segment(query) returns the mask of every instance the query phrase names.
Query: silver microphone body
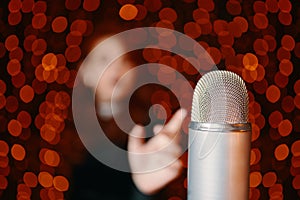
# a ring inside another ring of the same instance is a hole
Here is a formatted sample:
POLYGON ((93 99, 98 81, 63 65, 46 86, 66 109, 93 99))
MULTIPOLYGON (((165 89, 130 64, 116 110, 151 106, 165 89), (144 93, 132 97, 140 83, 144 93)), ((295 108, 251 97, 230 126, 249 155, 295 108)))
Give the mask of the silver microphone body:
POLYGON ((249 123, 237 124, 222 124, 191 122, 189 129, 189 138, 190 146, 189 150, 188 177, 188 199, 191 200, 244 200, 248 199, 249 177, 250 156, 251 126, 249 123))
POLYGON ((249 198, 249 176, 250 160, 251 138, 251 125, 248 121, 248 96, 245 84, 241 78, 234 73, 226 71, 219 70, 208 73, 201 77, 195 88, 193 99, 191 122, 189 128, 189 143, 188 166, 188 200, 245 200, 249 198))

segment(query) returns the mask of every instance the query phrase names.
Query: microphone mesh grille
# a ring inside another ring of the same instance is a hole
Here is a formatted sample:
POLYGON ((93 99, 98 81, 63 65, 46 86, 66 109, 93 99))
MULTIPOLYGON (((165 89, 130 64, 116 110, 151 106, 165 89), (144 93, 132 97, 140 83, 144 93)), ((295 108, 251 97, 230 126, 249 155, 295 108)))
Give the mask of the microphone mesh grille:
POLYGON ((230 124, 239 123, 246 123, 248 120, 248 102, 249 102, 247 90, 244 81, 236 74, 232 72, 221 70, 215 70, 217 71, 212 71, 202 76, 202 77, 198 82, 194 91, 191 117, 192 121, 207 123, 226 123, 230 124))

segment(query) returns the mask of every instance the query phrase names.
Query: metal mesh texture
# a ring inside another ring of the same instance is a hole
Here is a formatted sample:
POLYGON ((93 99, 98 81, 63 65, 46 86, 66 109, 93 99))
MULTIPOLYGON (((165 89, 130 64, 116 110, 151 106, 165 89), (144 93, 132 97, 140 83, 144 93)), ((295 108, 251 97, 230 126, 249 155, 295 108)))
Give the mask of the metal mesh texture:
POLYGON ((247 90, 244 81, 236 74, 232 72, 221 70, 215 70, 217 71, 212 71, 202 76, 198 82, 194 91, 191 117, 192 121, 207 123, 223 123, 227 124, 242 123, 247 123, 248 119, 248 102, 249 102, 247 90))

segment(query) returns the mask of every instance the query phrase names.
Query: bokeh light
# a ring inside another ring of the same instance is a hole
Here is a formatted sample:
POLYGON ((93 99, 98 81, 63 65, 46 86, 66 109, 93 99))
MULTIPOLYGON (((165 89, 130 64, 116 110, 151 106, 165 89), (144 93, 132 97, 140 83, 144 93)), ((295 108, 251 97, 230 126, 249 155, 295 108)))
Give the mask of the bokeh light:
POLYGON ((14 144, 11 148, 11 154, 14 159, 18 161, 22 161, 25 158, 26 152, 23 146, 19 144, 14 144))
POLYGON ((8 124, 8 128, 7 128, 9 132, 11 135, 16 137, 20 135, 22 131, 22 124, 17 120, 12 119, 8 124))
POLYGON ((269 101, 272 103, 274 103, 278 101, 280 97, 281 93, 279 88, 277 86, 273 85, 269 86, 266 92, 266 97, 268 100, 269 101))
POLYGON ((250 187, 256 187, 260 185, 258 184, 260 184, 262 180, 262 176, 260 172, 251 172, 250 175, 250 187))
POLYGON ((90 12, 95 11, 97 10, 100 4, 100 0, 84 0, 83 3, 83 7, 85 10, 90 12))
POLYGON ((7 156, 7 155, 9 151, 9 147, 7 143, 5 141, 1 140, 0 141, 0 145, 1 143, 0 148, 0 156, 3 157, 7 156))
POLYGON ((65 31, 66 27, 67 29, 68 22, 66 18, 67 17, 61 16, 57 17, 52 21, 52 28, 53 32, 57 33, 61 33, 61 32, 65 31))
POLYGON ((265 187, 271 187, 275 184, 277 180, 277 176, 276 173, 271 171, 272 172, 268 172, 264 174, 262 183, 264 186, 265 187))
POLYGON ((50 173, 45 171, 41 171, 38 175, 38 181, 43 187, 48 188, 52 186, 53 184, 53 177, 50 173))
POLYGON ((285 144, 281 144, 277 146, 274 152, 275 158, 280 161, 281 161, 287 158, 287 157, 289 153, 289 149, 287 145, 285 144))
POLYGON ((138 10, 134 5, 130 4, 126 4, 124 5, 123 5, 119 12, 120 17, 124 19, 125 20, 130 20, 134 19, 137 15, 138 14, 138 10))
POLYGON ((67 191, 69 187, 69 183, 67 179, 63 176, 55 176, 53 180, 53 184, 55 188, 59 191, 67 191))
POLYGON ((34 97, 34 91, 32 87, 28 85, 23 86, 20 90, 20 97, 23 102, 27 103, 31 102, 34 97))
POLYGON ((36 187, 38 183, 37 176, 32 172, 25 172, 23 176, 23 180, 26 185, 27 186, 33 188, 35 188, 36 187))

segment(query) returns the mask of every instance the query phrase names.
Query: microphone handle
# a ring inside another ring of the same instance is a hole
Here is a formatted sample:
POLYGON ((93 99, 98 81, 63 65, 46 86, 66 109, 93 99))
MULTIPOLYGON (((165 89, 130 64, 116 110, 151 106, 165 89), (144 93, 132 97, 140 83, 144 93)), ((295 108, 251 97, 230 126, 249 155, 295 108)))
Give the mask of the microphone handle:
POLYGON ((191 121, 189 129, 189 144, 188 167, 188 200, 247 200, 249 197, 249 174, 250 160, 251 138, 251 123, 229 124, 206 123, 192 122, 191 121))

